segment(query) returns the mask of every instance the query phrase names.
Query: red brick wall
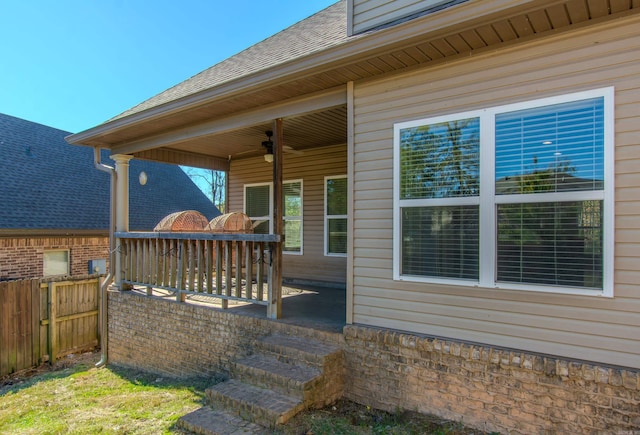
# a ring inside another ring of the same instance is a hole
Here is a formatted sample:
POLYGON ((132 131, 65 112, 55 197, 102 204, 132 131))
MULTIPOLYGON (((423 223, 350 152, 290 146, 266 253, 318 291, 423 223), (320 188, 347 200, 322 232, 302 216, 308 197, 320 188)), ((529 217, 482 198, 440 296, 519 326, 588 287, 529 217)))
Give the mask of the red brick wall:
POLYGON ((108 259, 108 237, 17 237, 15 238, 0 238, 0 279, 4 280, 11 279, 17 279, 38 278, 43 276, 43 251, 52 249, 69 250, 71 276, 84 276, 88 274, 88 261, 95 259, 108 259))

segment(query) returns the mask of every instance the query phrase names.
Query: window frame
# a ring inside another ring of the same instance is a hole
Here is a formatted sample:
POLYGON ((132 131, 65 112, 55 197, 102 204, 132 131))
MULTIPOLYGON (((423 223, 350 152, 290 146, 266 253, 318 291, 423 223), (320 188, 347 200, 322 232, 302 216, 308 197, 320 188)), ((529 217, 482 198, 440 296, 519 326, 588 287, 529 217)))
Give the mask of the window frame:
POLYGON ((44 249, 43 252, 43 277, 55 277, 70 276, 71 272, 70 273, 71 266, 70 249, 44 249), (66 254, 66 273, 47 273, 47 254, 59 253, 62 252, 66 254))
MULTIPOLYGON (((268 186, 269 196, 269 215, 261 216, 249 216, 252 221, 261 219, 269 221, 269 233, 273 235, 273 182, 264 182, 262 183, 256 183, 244 184, 243 189, 243 209, 246 214, 247 207, 247 188, 268 186)), ((284 203, 283 206, 283 230, 284 228, 284 222, 287 220, 300 220, 300 251, 287 251, 283 242, 283 254, 292 255, 303 255, 304 247, 304 233, 303 229, 304 221, 304 211, 303 179, 291 180, 283 181, 283 188, 285 184, 300 182, 301 215, 299 217, 287 218, 284 214, 284 203)))
MULTIPOLYGON (((348 253, 335 253, 329 252, 329 219, 344 219, 348 222, 348 208, 345 214, 341 215, 330 215, 327 213, 328 205, 328 193, 327 184, 328 180, 343 179, 348 179, 348 174, 341 175, 325 176, 323 184, 324 196, 323 212, 324 218, 324 242, 323 240, 324 248, 324 256, 331 257, 347 257, 348 253)), ((347 238, 348 240, 348 233, 347 238)))
POLYGON ((608 87, 475 110, 394 123, 393 157, 393 280, 415 282, 509 290, 533 291, 550 293, 613 297, 614 223, 614 196, 615 192, 614 179, 614 87, 608 87), (496 116, 501 114, 588 99, 603 98, 604 108, 603 118, 604 134, 603 190, 496 195, 495 188, 495 162, 496 116), (601 289, 506 282, 497 282, 497 244, 498 240, 497 209, 499 204, 583 201, 589 200, 603 200, 602 227, 602 266, 603 280, 601 289), (400 132, 404 129, 473 117, 480 117, 480 154, 479 158, 480 172, 480 192, 478 197, 422 199, 400 200, 400 132), (479 280, 468 280, 408 275, 401 275, 402 251, 401 212, 403 207, 421 207, 455 205, 472 205, 479 204, 479 280))

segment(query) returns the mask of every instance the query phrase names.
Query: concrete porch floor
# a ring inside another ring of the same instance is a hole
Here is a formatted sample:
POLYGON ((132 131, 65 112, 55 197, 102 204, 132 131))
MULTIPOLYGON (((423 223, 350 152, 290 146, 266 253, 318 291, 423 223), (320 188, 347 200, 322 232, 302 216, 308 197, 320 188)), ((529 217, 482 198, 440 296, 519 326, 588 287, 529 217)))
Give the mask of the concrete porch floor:
MULTIPOLYGON (((325 287, 309 285, 287 285, 283 284, 282 317, 278 322, 331 332, 341 333, 346 323, 346 290, 342 288, 325 287)), ((245 305, 230 307, 230 311, 240 314, 261 317, 266 317, 266 307, 259 305, 245 305)))
MULTIPOLYGON (((283 284, 282 317, 278 322, 317 330, 335 333, 341 333, 346 323, 346 292, 345 288, 300 284, 283 284)), ((228 311, 242 315, 261 318, 266 318, 267 310, 266 306, 233 301, 229 301, 228 311)), ((214 309, 220 309, 220 299, 216 299, 192 294, 186 296, 186 302, 204 306, 208 306, 214 309)), ((152 297, 174 298, 174 293, 163 290, 153 289, 152 297)), ((137 288, 133 288, 142 294, 146 294, 146 288, 137 288)))

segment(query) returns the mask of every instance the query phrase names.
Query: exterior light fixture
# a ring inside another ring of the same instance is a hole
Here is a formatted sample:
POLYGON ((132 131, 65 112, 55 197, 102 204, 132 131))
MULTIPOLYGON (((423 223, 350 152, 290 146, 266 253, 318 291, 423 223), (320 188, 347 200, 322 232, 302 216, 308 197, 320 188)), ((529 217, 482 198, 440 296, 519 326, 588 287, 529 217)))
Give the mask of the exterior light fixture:
POLYGON ((146 173, 143 171, 141 171, 138 179, 140 185, 144 186, 147 182, 148 178, 146 173))
POLYGON ((271 139, 273 132, 271 131, 266 131, 265 134, 266 134, 268 139, 267 140, 262 142, 262 147, 266 148, 266 153, 264 157, 265 162, 270 163, 274 162, 273 161, 273 143, 271 139))

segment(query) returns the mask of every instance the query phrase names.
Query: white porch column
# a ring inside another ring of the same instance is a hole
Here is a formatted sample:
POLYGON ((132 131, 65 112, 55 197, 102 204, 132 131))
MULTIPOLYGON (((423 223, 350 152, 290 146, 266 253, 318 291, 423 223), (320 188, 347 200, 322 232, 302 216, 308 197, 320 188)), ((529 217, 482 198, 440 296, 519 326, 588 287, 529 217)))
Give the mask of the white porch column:
MULTIPOLYGON (((129 155, 119 154, 109 156, 115 161, 116 181, 116 199, 115 228, 116 232, 125 232, 129 231, 129 162, 133 157, 129 155)), ((122 281, 124 274, 121 255, 117 251, 115 256, 114 279, 114 286, 120 290, 127 290, 123 286, 122 281)), ((119 252, 120 241, 116 238, 116 248, 119 252)))

